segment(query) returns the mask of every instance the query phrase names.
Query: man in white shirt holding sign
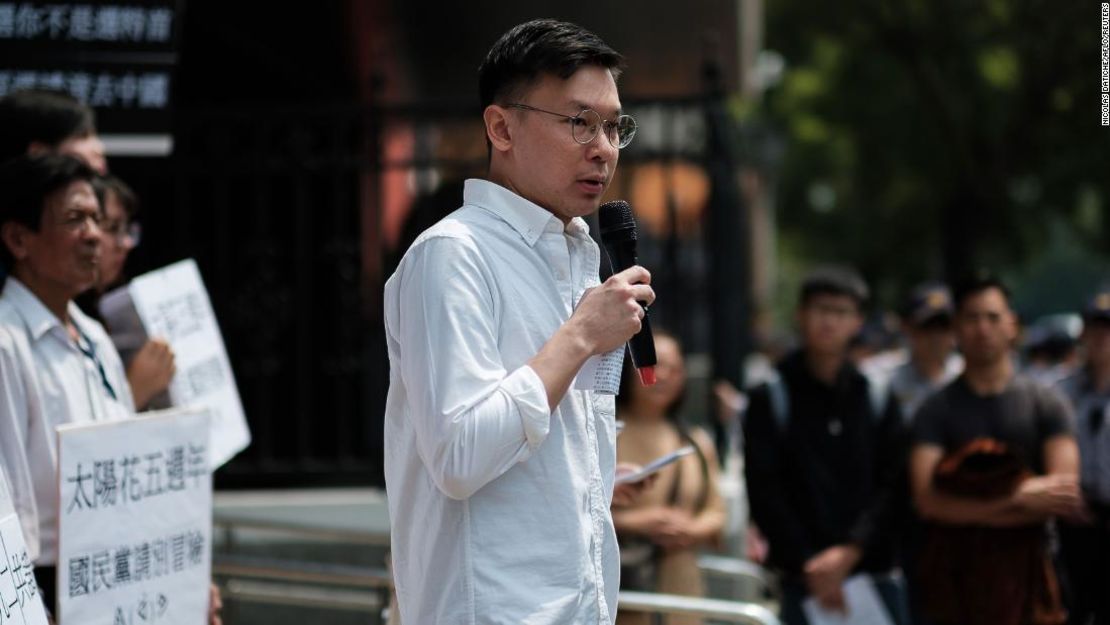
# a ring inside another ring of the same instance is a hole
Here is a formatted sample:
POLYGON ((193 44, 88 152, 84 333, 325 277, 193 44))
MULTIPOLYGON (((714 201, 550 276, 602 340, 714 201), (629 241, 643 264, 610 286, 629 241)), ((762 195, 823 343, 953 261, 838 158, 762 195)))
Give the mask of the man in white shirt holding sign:
POLYGON ((598 285, 599 252, 582 217, 596 211, 624 147, 634 131, 634 122, 622 114, 615 81, 623 58, 593 34, 575 25, 538 19, 511 29, 494 45, 478 73, 491 163, 488 179, 466 182, 463 207, 421 235, 409 250, 385 288, 385 321, 391 369, 385 420, 385 464, 392 530, 393 562, 401 619, 406 625, 430 623, 610 623, 615 620, 619 567, 616 539, 609 510, 614 488, 615 432, 613 397, 582 388, 575 378, 589 358, 619 348, 640 329, 643 308, 636 301, 654 301, 648 271, 635 266, 598 285))
MULTIPOLYGON (((81 312, 72 299, 95 284, 99 267, 103 212, 91 184, 96 174, 84 163, 68 155, 21 156, 0 165, 0 261, 9 272, 0 295, 0 467, 7 474, 13 501, 35 569, 35 575, 47 606, 53 607, 58 550, 57 426, 123 419, 134 415, 133 396, 119 355, 101 325, 81 312)), ((217 587, 211 586, 209 624, 218 625, 221 603, 217 587)))
POLYGON ((54 428, 63 424, 125 419, 134 412, 131 391, 120 359, 102 326, 82 313, 72 299, 95 283, 100 253, 100 224, 102 213, 91 183, 95 173, 86 165, 70 156, 19 157, 0 166, 0 238, 3 244, 0 256, 10 272, 0 296, 0 459, 11 483, 13 499, 30 552, 35 555, 36 575, 50 606, 57 553, 57 440, 54 428))

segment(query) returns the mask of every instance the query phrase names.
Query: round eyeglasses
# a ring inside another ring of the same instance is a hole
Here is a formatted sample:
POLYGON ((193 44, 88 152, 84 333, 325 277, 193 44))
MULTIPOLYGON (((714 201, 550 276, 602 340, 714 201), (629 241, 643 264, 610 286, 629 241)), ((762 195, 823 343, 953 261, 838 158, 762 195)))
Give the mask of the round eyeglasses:
POLYGON ((142 230, 140 224, 136 222, 116 221, 110 221, 101 223, 101 230, 115 241, 118 245, 125 246, 132 248, 137 247, 141 239, 142 230))
POLYGON ((563 118, 570 122, 572 136, 577 143, 584 145, 591 143, 603 127, 606 137, 612 146, 619 149, 624 149, 632 140, 638 128, 635 119, 629 115, 620 115, 614 120, 605 120, 594 110, 587 108, 572 116, 542 109, 521 103, 509 103, 504 106, 522 110, 539 112, 563 118))

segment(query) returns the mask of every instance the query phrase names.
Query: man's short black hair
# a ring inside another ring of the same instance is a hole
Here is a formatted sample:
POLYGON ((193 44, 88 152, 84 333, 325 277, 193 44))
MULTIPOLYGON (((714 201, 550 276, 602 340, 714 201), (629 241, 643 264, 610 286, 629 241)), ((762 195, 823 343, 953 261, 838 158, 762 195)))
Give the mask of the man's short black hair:
MULTIPOLYGON (((19 223, 36 232, 40 229, 47 197, 52 193, 65 188, 75 181, 82 180, 92 183, 97 175, 85 162, 70 156, 49 154, 34 156, 24 154, 0 165, 0 228, 10 222, 19 223)), ((10 270, 15 260, 5 244, 0 244, 0 261, 10 270)))
POLYGON ((54 148, 71 138, 85 137, 96 132, 95 117, 93 110, 64 92, 44 90, 19 90, 0 99, 0 162, 25 154, 32 142, 40 142, 54 148))
POLYGON ((479 69, 479 91, 482 110, 494 102, 503 102, 517 97, 522 89, 530 85, 543 74, 551 74, 563 79, 569 78, 581 67, 591 65, 609 69, 615 79, 619 77, 624 61, 623 57, 591 32, 575 24, 551 19, 537 19, 515 26, 500 37, 491 48, 479 69))
POLYGON ((1011 292, 1001 278, 990 272, 981 270, 957 282, 953 294, 954 303, 957 313, 961 312, 967 300, 972 297, 993 289, 999 291, 1003 296, 1008 307, 1010 308, 1011 292))
POLYGON ((869 296, 869 290, 866 283, 859 274, 850 268, 830 265, 819 267, 808 274, 802 284, 799 296, 799 308, 805 308, 814 297, 823 295, 846 296, 853 300, 858 309, 862 310, 868 302, 869 296))

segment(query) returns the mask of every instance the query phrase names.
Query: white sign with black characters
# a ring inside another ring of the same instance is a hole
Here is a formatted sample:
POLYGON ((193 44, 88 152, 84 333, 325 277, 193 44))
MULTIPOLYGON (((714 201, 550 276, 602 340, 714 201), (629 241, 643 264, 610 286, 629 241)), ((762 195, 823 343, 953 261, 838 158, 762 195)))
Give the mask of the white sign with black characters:
POLYGON ((169 387, 169 401, 174 407, 197 406, 209 410, 213 416, 209 456, 214 470, 250 444, 250 432, 227 354, 214 312, 196 263, 188 259, 135 278, 130 284, 107 295, 101 301, 101 312, 121 353, 140 346, 147 337, 156 337, 168 341, 174 353, 177 371, 169 387))
POLYGON ((196 625, 207 620, 211 564, 212 483, 208 457, 209 413, 202 410, 171 410, 120 421, 59 427, 59 542, 57 599, 59 623, 100 623, 116 625, 196 625))
POLYGON ((47 615, 37 585, 31 560, 23 537, 21 524, 15 512, 8 487, 6 478, 0 468, 0 559, 0 625, 48 625, 47 615))

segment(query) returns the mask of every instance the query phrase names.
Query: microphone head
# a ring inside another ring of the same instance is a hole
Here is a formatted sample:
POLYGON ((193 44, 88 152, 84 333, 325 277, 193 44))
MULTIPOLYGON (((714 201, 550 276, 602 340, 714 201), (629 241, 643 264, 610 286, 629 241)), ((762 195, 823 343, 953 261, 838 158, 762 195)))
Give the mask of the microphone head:
POLYGON ((600 234, 603 239, 620 231, 624 236, 632 235, 633 240, 636 236, 635 232, 636 226, 632 210, 628 202, 623 200, 614 200, 600 206, 598 215, 599 219, 599 230, 600 234))

